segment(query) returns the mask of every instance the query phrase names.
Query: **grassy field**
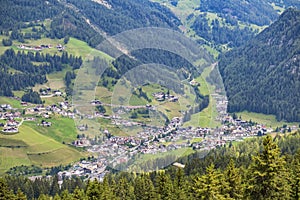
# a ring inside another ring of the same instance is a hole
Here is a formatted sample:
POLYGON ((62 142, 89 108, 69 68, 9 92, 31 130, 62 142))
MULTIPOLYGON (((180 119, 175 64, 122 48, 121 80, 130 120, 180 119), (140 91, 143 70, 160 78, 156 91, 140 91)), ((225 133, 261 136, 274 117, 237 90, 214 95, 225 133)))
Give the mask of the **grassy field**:
POLYGON ((2 42, 3 39, 7 39, 10 37, 6 36, 0 35, 0 55, 2 55, 6 50, 10 48, 11 47, 4 46, 2 42))
POLYGON ((73 148, 67 146, 51 138, 46 136, 39 133, 28 125, 29 124, 24 123, 19 129, 19 133, 14 135, 6 135, 0 134, 0 139, 1 143, 0 150, 0 174, 3 173, 10 168, 14 166, 21 165, 29 165, 34 164, 43 167, 48 167, 67 164, 76 160, 83 156, 83 155, 73 148), (5 147, 4 143, 10 144, 11 148, 5 147))
POLYGON ((299 121, 298 123, 289 123, 282 121, 277 121, 275 116, 273 115, 267 115, 259 113, 245 112, 238 112, 240 113, 236 113, 238 117, 241 116, 243 120, 247 120, 247 121, 251 120, 258 123, 263 124, 268 127, 276 128, 277 127, 282 127, 284 124, 290 126, 296 125, 297 126, 299 125, 299 121))
POLYGON ((14 148, 26 147, 28 146, 24 141, 20 140, 13 139, 7 138, 1 138, 0 143, 0 147, 16 147, 14 148))
POLYGON ((17 100, 11 98, 5 97, 0 97, 0 104, 8 104, 12 106, 14 108, 23 108, 23 106, 21 106, 20 102, 17 100))
POLYGON ((146 105, 147 103, 147 101, 142 98, 140 98, 136 95, 132 95, 130 98, 129 103, 129 105, 133 106, 146 105))
POLYGON ((45 127, 35 125, 41 121, 29 122, 24 122, 24 124, 30 127, 39 133, 54 139, 60 143, 64 142, 66 143, 70 143, 76 139, 77 135, 77 131, 76 129, 74 120, 69 118, 55 116, 50 119, 45 120, 52 123, 52 127, 45 127))
POLYGON ((66 44, 67 49, 66 49, 68 53, 69 53, 76 56, 82 56, 83 59, 90 59, 96 56, 109 60, 112 60, 112 58, 108 55, 104 53, 89 46, 87 43, 77 39, 71 37, 67 45, 66 44))
POLYGON ((24 148, 8 148, 0 147, 0 174, 2 174, 4 173, 12 167, 22 165, 31 165, 32 163, 28 156, 27 155, 25 151, 24 153, 24 148))
POLYGON ((25 92, 23 91, 13 91, 14 95, 15 96, 21 98, 25 92))
POLYGON ((209 98, 210 102, 207 108, 203 109, 200 113, 193 114, 190 121, 186 122, 183 127, 193 126, 208 127, 216 127, 221 125, 221 123, 216 121, 215 118, 216 118, 218 114, 216 108, 216 103, 214 99, 210 94, 214 91, 214 86, 210 85, 207 81, 206 83, 206 77, 208 77, 213 68, 212 69, 213 66, 212 66, 205 68, 200 77, 197 77, 196 80, 200 84, 199 89, 202 95, 210 95, 209 98))

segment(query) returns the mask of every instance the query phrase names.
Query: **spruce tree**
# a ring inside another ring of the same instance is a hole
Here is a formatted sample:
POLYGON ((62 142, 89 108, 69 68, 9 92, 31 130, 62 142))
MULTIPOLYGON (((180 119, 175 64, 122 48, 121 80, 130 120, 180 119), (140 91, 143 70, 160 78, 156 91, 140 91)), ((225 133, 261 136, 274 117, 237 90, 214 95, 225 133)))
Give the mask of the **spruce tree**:
POLYGON ((279 199, 290 199, 291 188, 288 182, 288 173, 285 166, 286 163, 283 157, 280 156, 280 150, 277 145, 277 144, 272 141, 272 137, 269 135, 264 138, 263 143, 263 151, 259 154, 257 156, 253 156, 253 161, 251 165, 249 171, 249 184, 247 188, 247 192, 249 195, 250 199, 263 200, 267 200, 268 199, 272 200, 279 199))
POLYGON ((243 198, 243 189, 241 176, 239 172, 239 169, 235 167, 235 163, 234 162, 232 158, 224 172, 224 178, 228 185, 228 188, 226 192, 228 193, 231 198, 238 200, 243 198))
POLYGON ((3 178, 0 178, 0 200, 10 200, 15 198, 12 192, 9 188, 7 184, 3 178))
POLYGON ((215 169, 213 164, 212 164, 206 169, 206 173, 202 176, 197 176, 194 178, 194 182, 192 186, 192 192, 194 193, 194 197, 197 199, 213 200, 217 200, 231 199, 225 193, 227 187, 222 174, 217 170, 215 169))
POLYGON ((176 197, 176 199, 181 200, 181 199, 183 200, 187 199, 187 182, 184 177, 184 173, 183 169, 180 168, 176 170, 175 175, 174 181, 173 183, 174 193, 176 197))
POLYGON ((155 181, 156 187, 156 191, 159 195, 159 199, 166 200, 174 199, 173 198, 173 186, 169 175, 164 172, 158 172, 158 176, 157 174, 155 181))
POLYGON ((83 190, 84 189, 79 189, 77 186, 72 195, 72 199, 77 200, 78 199, 83 200, 87 200, 88 199, 83 190))
POLYGON ((16 198, 14 199, 19 200, 26 200, 27 199, 25 194, 19 189, 17 191, 16 198))
POLYGON ((292 190, 292 197, 297 200, 300 199, 300 149, 298 149, 296 153, 292 162, 293 177, 292 190))
POLYGON ((152 182, 148 174, 142 174, 135 178, 134 188, 134 192, 136 199, 143 200, 150 200, 157 199, 156 196, 155 190, 152 182))
POLYGON ((129 184, 127 179, 124 177, 123 177, 118 181, 117 188, 117 195, 120 199, 124 200, 128 199, 126 200, 132 200, 136 199, 134 197, 134 188, 129 184))

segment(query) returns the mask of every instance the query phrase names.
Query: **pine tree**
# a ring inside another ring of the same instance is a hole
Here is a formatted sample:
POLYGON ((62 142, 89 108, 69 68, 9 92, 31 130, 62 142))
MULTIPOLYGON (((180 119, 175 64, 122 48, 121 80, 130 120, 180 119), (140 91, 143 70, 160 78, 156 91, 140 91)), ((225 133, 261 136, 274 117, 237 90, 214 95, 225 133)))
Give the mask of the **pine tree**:
POLYGON ((296 153, 292 162, 293 174, 292 193, 292 195, 294 199, 300 199, 300 149, 298 149, 296 153))
POLYGON ((9 200, 14 199, 14 196, 11 190, 9 189, 7 184, 3 178, 0 178, 0 200, 9 200))
POLYGON ((83 190, 78 188, 77 186, 72 195, 73 196, 71 197, 75 200, 79 199, 82 200, 87 200, 88 199, 83 190))
POLYGON ((134 188, 134 192, 136 199, 141 200, 150 200, 157 199, 156 196, 155 190, 152 182, 149 176, 150 175, 145 174, 141 174, 141 175, 135 178, 134 188))
POLYGON ((57 175, 53 177, 51 185, 50 192, 49 194, 52 196, 55 196, 55 194, 59 193, 60 189, 58 183, 58 177, 57 175))
POLYGON ((127 179, 123 177, 118 181, 117 188, 117 195, 120 199, 124 200, 128 199, 129 200, 134 200, 134 188, 129 184, 127 179))
POLYGON ((68 200, 72 198, 71 194, 67 191, 69 190, 64 190, 61 194, 61 200, 68 200))
POLYGON ((159 195, 159 199, 167 200, 172 199, 173 199, 173 186, 169 175, 164 172, 158 172, 158 174, 155 180, 156 187, 156 191, 159 195))
POLYGON ((174 188, 174 193, 176 197, 176 199, 180 200, 180 199, 184 200, 187 199, 187 185, 188 185, 184 177, 184 173, 183 169, 180 168, 176 170, 175 175, 173 186, 174 188))
POLYGON ((19 189, 17 191, 16 198, 14 199, 19 200, 26 200, 27 199, 25 194, 19 189))
POLYGON ((51 200, 51 199, 48 195, 42 194, 41 194, 38 199, 39 200, 51 200))
POLYGON ((231 199, 223 194, 225 186, 226 186, 221 173, 217 170, 215 169, 213 164, 212 164, 206 169, 206 173, 202 176, 198 176, 194 178, 194 182, 192 186, 192 192, 194 193, 194 197, 198 199, 212 200, 216 200, 231 199))
POLYGON ((108 179, 109 178, 105 177, 103 183, 101 185, 101 194, 100 199, 103 200, 112 200, 117 199, 116 195, 113 192, 113 190, 114 184, 109 184, 108 179))
POLYGON ((249 185, 247 189, 247 194, 248 192, 250 198, 258 200, 267 199, 273 200, 278 199, 289 199, 291 190, 290 186, 288 183, 288 175, 287 171, 285 167, 286 161, 285 163, 284 157, 280 157, 280 150, 277 145, 277 144, 272 141, 272 137, 269 135, 263 139, 263 152, 253 157, 253 161, 250 167, 249 172, 249 185))
POLYGON ((88 182, 88 183, 86 191, 86 195, 88 196, 88 199, 92 200, 96 200, 101 198, 101 188, 98 182, 94 181, 92 181, 88 182))
POLYGON ((224 172, 224 178, 228 185, 228 190, 226 191, 229 195, 232 198, 237 200, 243 198, 243 189, 241 176, 239 172, 239 169, 235 167, 235 164, 233 160, 231 159, 228 166, 227 167, 224 172))
POLYGON ((53 200, 62 200, 60 196, 57 194, 53 197, 53 200))

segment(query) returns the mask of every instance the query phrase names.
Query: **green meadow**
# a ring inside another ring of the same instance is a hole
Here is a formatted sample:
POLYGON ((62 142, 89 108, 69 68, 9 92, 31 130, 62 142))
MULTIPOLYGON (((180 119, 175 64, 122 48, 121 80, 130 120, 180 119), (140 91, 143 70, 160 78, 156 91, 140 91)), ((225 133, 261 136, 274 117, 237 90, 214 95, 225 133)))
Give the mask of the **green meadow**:
POLYGON ((61 143, 57 141, 52 138, 42 134, 38 132, 34 129, 29 126, 26 121, 19 129, 19 133, 12 135, 6 135, 0 134, 0 175, 12 167, 20 165, 31 165, 33 164, 42 167, 50 167, 62 164, 62 165, 70 163, 80 159, 80 157, 85 156, 79 152, 75 149, 61 143))
POLYGON ((77 136, 77 131, 76 129, 74 120, 70 118, 56 116, 52 116, 52 118, 45 121, 53 123, 51 127, 47 127, 37 126, 37 123, 40 123, 42 119, 37 118, 37 121, 29 122, 24 122, 24 124, 28 126, 37 132, 41 134, 49 137, 54 139, 55 140, 60 143, 64 142, 64 143, 68 144, 75 140, 77 136))
POLYGON ((257 123, 265 125, 267 127, 271 127, 274 129, 277 127, 281 127, 284 125, 290 126, 294 126, 294 125, 298 127, 299 125, 299 123, 290 123, 282 121, 277 121, 275 115, 269 115, 258 113, 249 112, 243 111, 245 112, 240 112, 236 113, 238 117, 241 117, 242 119, 247 121, 252 120, 253 122, 257 122, 257 123))
POLYGON ((0 97, 0 104, 8 104, 12 106, 14 108, 23 108, 23 106, 21 106, 20 101, 7 97, 0 97))

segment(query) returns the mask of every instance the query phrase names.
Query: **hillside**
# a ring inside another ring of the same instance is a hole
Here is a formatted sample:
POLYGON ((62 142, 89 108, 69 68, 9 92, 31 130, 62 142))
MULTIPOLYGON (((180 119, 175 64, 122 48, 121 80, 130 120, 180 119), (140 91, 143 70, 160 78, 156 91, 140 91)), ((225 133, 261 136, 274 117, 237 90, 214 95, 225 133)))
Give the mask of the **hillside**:
POLYGON ((259 32, 276 20, 283 11, 289 7, 293 7, 300 8, 300 3, 296 0, 283 1, 271 0, 256 0, 248 1, 230 0, 226 1, 220 0, 174 0, 170 1, 164 0, 153 0, 169 7, 180 19, 183 24, 182 30, 189 36, 196 39, 201 44, 205 44, 218 51, 221 52, 228 49, 240 46, 253 37, 259 32))
POLYGON ((243 46, 237 49, 231 51, 221 56, 219 63, 219 68, 223 79, 229 102, 228 109, 229 112, 249 111, 276 115, 277 120, 300 121, 300 105, 299 101, 300 95, 300 31, 300 11, 293 9, 289 9, 281 15, 277 21, 243 46))

